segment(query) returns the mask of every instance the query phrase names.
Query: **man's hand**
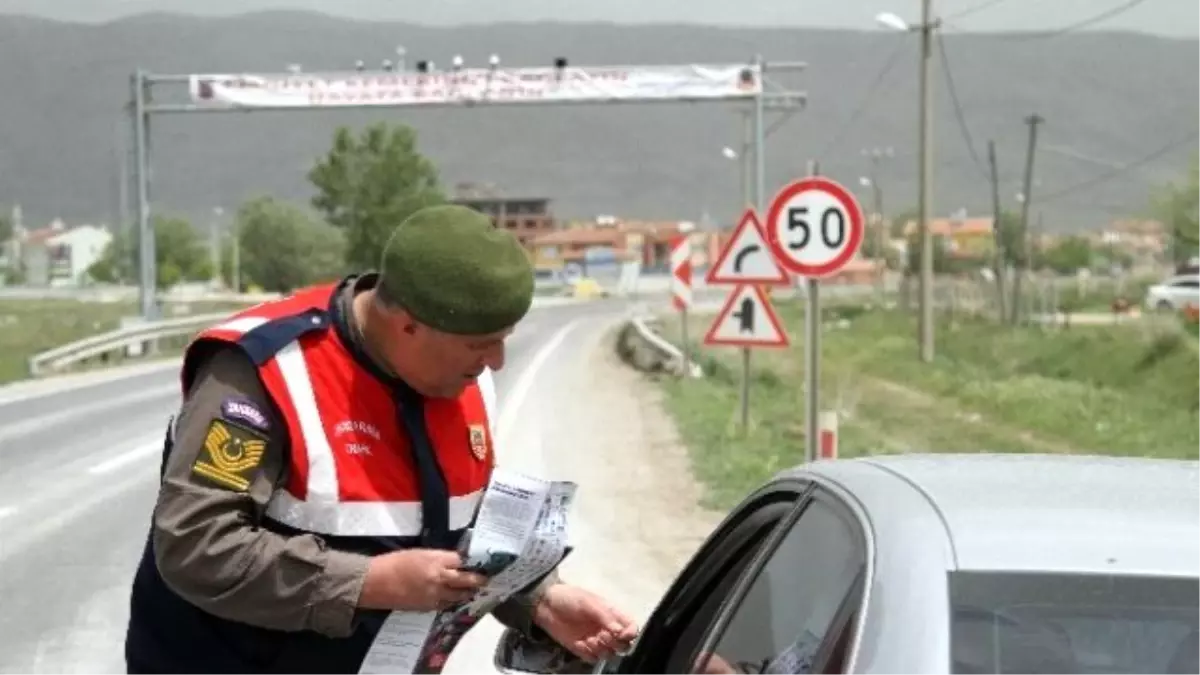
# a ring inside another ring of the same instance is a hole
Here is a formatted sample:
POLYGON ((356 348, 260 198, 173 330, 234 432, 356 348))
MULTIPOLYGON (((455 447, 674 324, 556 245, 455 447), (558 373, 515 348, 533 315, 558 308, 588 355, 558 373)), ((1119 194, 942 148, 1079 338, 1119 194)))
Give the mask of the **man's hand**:
POLYGON ((612 607, 597 595, 579 587, 563 583, 558 583, 548 587, 535 607, 533 617, 534 622, 559 644, 583 660, 593 663, 610 658, 627 650, 638 633, 638 628, 632 619, 612 607))
POLYGON ((367 609, 381 609, 411 611, 428 611, 444 609, 454 604, 469 600, 487 580, 481 575, 459 570, 462 560, 456 552, 433 549, 408 549, 373 557, 370 561, 358 606, 367 609))

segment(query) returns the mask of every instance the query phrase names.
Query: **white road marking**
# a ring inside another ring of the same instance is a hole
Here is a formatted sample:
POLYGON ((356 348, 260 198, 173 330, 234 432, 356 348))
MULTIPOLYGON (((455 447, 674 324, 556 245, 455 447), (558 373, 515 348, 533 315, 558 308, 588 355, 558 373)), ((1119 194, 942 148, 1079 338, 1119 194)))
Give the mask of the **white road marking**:
POLYGON ((88 469, 88 473, 94 475, 103 475, 111 472, 142 459, 161 452, 163 448, 163 440, 153 443, 146 443, 98 464, 88 469))
POLYGON ((514 422, 540 371, 554 351, 560 346, 569 332, 580 322, 578 318, 567 323, 546 341, 523 370, 509 393, 501 401, 502 411, 497 424, 498 445, 506 448, 508 438, 513 432, 514 422))
POLYGON ((65 424, 76 417, 106 410, 117 407, 130 406, 144 402, 173 396, 180 397, 180 389, 177 384, 162 385, 121 396, 106 398, 44 414, 39 414, 23 421, 7 425, 0 429, 0 441, 36 432, 40 430, 65 424))

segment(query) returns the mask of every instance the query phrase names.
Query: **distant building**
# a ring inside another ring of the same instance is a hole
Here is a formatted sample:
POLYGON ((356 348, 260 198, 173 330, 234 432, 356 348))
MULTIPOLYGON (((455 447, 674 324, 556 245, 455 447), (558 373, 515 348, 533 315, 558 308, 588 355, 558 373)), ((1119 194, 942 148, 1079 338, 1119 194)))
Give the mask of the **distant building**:
POLYGON ((674 239, 685 232, 691 242, 693 266, 703 269, 715 258, 721 242, 719 233, 696 231, 694 224, 684 221, 644 221, 626 220, 611 216, 599 216, 595 220, 572 222, 563 228, 539 237, 533 243, 535 261, 539 266, 550 268, 576 265, 581 268, 616 262, 639 262, 645 272, 665 271, 669 267, 670 247, 674 239))
POLYGON ((550 199, 535 197, 513 197, 500 195, 494 186, 463 183, 457 186, 456 195, 451 202, 472 208, 492 218, 494 224, 513 233, 524 246, 530 250, 535 239, 556 230, 556 220, 550 208, 550 199))
MULTIPOLYGON (((965 213, 961 212, 947 218, 930 218, 930 233, 935 237, 944 237, 947 244, 947 251, 951 256, 969 258, 990 256, 994 248, 994 218, 990 216, 982 217, 968 217, 965 213)), ((916 233, 919 228, 916 220, 909 220, 904 224, 903 232, 906 239, 916 233)))
POLYGON ((37 230, 19 232, 12 250, 23 269, 25 283, 32 286, 78 286, 86 283, 88 269, 100 259, 113 236, 106 228, 88 224, 68 228, 61 220, 56 220, 48 226, 37 230))

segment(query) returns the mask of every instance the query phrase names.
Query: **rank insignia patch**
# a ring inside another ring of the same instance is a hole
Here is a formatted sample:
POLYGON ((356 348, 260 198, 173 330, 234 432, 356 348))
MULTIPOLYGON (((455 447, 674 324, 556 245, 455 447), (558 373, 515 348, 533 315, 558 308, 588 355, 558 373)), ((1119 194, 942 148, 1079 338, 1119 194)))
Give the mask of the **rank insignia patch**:
POLYGON ((260 433, 222 419, 212 419, 202 450, 193 466, 193 473, 221 486, 239 492, 248 492, 254 471, 261 463, 266 447, 266 440, 260 433))
POLYGON ((487 455, 487 439, 484 425, 469 425, 469 440, 472 454, 476 459, 481 461, 485 459, 487 455))

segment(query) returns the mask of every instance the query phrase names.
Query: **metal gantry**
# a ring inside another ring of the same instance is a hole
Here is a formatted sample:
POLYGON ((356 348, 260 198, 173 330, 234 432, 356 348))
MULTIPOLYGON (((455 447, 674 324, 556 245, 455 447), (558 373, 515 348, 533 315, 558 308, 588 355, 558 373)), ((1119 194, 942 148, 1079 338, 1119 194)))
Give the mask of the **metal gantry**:
POLYGON ((398 62, 385 61, 379 70, 369 71, 361 60, 352 70, 308 74, 298 65, 289 66, 284 73, 228 74, 154 74, 138 68, 131 77, 131 103, 134 186, 138 218, 140 310, 144 319, 156 318, 156 266, 154 233, 151 224, 151 148, 150 120, 154 115, 175 114, 382 108, 436 108, 484 106, 544 106, 584 104, 751 102, 753 117, 754 201, 760 213, 765 207, 765 112, 769 108, 805 100, 805 94, 771 81, 769 74, 803 71, 808 66, 800 61, 768 62, 759 54, 747 63, 570 67, 566 58, 556 58, 552 66, 528 68, 501 68, 499 56, 492 55, 486 68, 467 68, 461 57, 452 58, 452 70, 438 71, 431 61, 418 61, 414 70, 408 70, 405 49, 397 49, 398 62), (156 88, 168 85, 187 86, 187 98, 160 102, 156 88), (731 72, 737 81, 725 82, 725 76, 731 72))

